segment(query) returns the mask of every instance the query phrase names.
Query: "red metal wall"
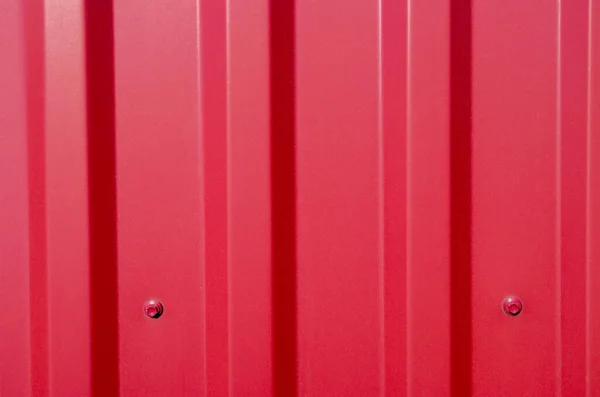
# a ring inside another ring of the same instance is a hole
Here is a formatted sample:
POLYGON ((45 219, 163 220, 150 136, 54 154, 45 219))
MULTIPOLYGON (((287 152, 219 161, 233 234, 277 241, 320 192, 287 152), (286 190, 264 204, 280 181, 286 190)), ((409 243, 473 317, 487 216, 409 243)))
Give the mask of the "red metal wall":
POLYGON ((122 0, 4 0, 0 4, 0 395, 4 396, 104 397, 113 396, 511 396, 600 396, 600 251, 600 3, 593 0, 546 1, 466 0, 182 0, 174 2, 122 0), (516 294, 525 306, 514 318, 502 313, 501 301, 516 294), (148 299, 160 299, 166 311, 158 320, 147 317, 141 308, 148 299))

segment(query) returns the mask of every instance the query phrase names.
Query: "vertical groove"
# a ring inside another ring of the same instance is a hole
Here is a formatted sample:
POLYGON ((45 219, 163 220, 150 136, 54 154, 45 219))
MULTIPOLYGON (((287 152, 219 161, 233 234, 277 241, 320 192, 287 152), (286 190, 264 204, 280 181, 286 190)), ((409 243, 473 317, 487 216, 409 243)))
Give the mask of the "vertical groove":
POLYGON ((585 168, 586 172, 585 197, 586 226, 585 233, 586 246, 585 259, 585 367, 585 397, 592 397, 592 357, 590 353, 591 343, 591 282, 592 278, 591 265, 592 240, 591 235, 592 217, 591 192, 592 176, 591 172, 592 166, 591 162, 592 148, 592 70, 593 63, 592 61, 593 15, 593 0, 588 0, 587 62, 586 91, 587 104, 586 109, 586 163, 585 168))
POLYGON ((207 301, 206 262, 206 209, 205 190, 206 182, 204 176, 204 168, 205 158, 204 149, 205 145, 202 124, 202 72, 201 19, 201 0, 195 0, 196 24, 195 23, 196 53, 196 84, 197 116, 198 152, 198 161, 197 168, 199 184, 199 221, 200 229, 199 254, 202 278, 202 286, 203 302, 202 313, 204 325, 201 337, 203 349, 202 356, 203 367, 202 380, 202 392, 204 396, 208 396, 207 373, 207 332, 206 328, 207 310, 206 299, 207 301))
POLYGON ((113 8, 112 0, 99 1, 87 0, 85 4, 85 41, 87 104, 88 174, 89 202, 91 327, 92 392, 95 397, 119 396, 118 296, 116 206, 115 102, 113 8))
POLYGON ((380 133, 379 148, 380 166, 380 225, 382 262, 380 272, 381 331, 382 367, 381 371, 382 395, 392 396, 405 393, 406 386, 406 312, 403 306, 406 300, 406 146, 406 23, 407 1, 381 0, 379 10, 380 38, 379 49, 380 63, 379 67, 380 133))
POLYGON ((224 0, 226 5, 225 14, 225 47, 226 91, 225 95, 226 99, 226 119, 225 124, 226 128, 225 139, 225 156, 226 206, 225 210, 226 216, 226 285, 227 296, 226 309, 227 313, 226 317, 227 331, 227 396, 231 397, 233 388, 233 354, 232 347, 233 343, 232 322, 232 305, 231 300, 232 278, 231 248, 232 244, 231 240, 232 236, 232 196, 231 192, 232 176, 232 153, 231 108, 232 104, 231 85, 231 64, 232 60, 231 53, 231 4, 232 0, 224 0))
POLYGON ((556 294, 559 303, 556 307, 556 316, 558 320, 556 325, 557 335, 556 365, 558 369, 560 393, 565 396, 578 395, 585 395, 586 330, 585 325, 586 285, 586 221, 587 217, 586 202, 586 168, 588 116, 586 103, 588 94, 588 42, 589 29, 587 24, 589 17, 587 0, 559 1, 557 3, 557 90, 556 173, 556 246, 557 268, 556 294))
POLYGON ((379 396, 385 397, 386 393, 386 353, 385 349, 386 345, 386 333, 385 270, 386 257, 385 230, 385 182, 384 178, 385 168, 385 150, 383 116, 383 108, 384 104, 383 93, 383 20, 382 15, 383 9, 383 0, 378 0, 377 20, 378 18, 377 27, 378 48, 377 55, 378 59, 377 68, 377 95, 378 105, 377 109, 378 159, 378 245, 379 252, 378 265, 378 285, 379 333, 379 396))
POLYGON ((270 64, 271 140, 272 260, 272 273, 273 369, 274 395, 281 397, 293 397, 297 395, 297 356, 296 245, 296 175, 295 128, 295 1, 270 0, 270 64))
POLYGON ((472 177, 471 164, 472 158, 471 125, 472 83, 471 62, 472 58, 471 49, 472 32, 471 19, 472 5, 470 0, 451 0, 450 21, 450 176, 451 190, 450 215, 451 301, 451 395, 457 397, 470 396, 472 387, 471 363, 472 359, 472 336, 471 323, 472 317, 471 294, 471 234, 472 208, 471 185, 472 177))
POLYGON ((30 265, 30 300, 31 388, 32 396, 44 397, 49 395, 48 314, 46 237, 46 201, 45 197, 46 179, 44 96, 45 88, 45 26, 43 1, 40 0, 22 7, 25 14, 26 60, 25 65, 26 69, 28 154, 29 213, 30 265))
POLYGON ((380 170, 381 222, 380 226, 383 267, 380 271, 382 315, 382 328, 383 370, 382 378, 384 395, 393 396, 406 393, 406 311, 403 306, 406 302, 406 112, 407 91, 406 86, 407 49, 406 45, 407 23, 407 1, 381 0, 379 12, 380 22, 380 79, 379 83, 380 97, 380 170))
POLYGON ((561 134, 562 130, 561 125, 562 120, 561 107, 561 61, 561 1, 557 0, 557 33, 556 37, 557 43, 556 95, 556 150, 555 154, 556 162, 556 225, 555 245, 556 269, 556 346, 555 362, 557 371, 557 395, 562 396, 562 387, 561 383, 562 377, 562 319, 561 315, 562 297, 562 248, 561 244, 562 236, 562 166, 561 147, 562 139, 561 134))
POLYGON ((405 392, 407 397, 413 396, 413 391, 410 380, 414 377, 410 360, 409 348, 412 338, 412 334, 410 324, 410 309, 412 302, 411 295, 410 281, 412 277, 410 264, 412 259, 412 235, 410 231, 411 217, 413 210, 410 189, 412 183, 411 172, 412 161, 411 150, 412 143, 411 140, 412 135, 411 130, 412 116, 411 118, 412 104, 411 97, 412 89, 411 78, 412 70, 411 65, 412 47, 411 43, 412 19, 412 2, 416 0, 407 0, 406 31, 406 95, 407 99, 406 106, 406 145, 405 149, 406 165, 405 196, 406 204, 405 235, 406 233, 406 278, 405 287, 406 301, 403 309, 406 313, 406 336, 405 340, 406 350, 405 364, 406 370, 406 385, 405 392))
POLYGON ((203 146, 202 153, 203 161, 199 167, 203 167, 204 194, 201 198, 204 202, 204 219, 205 299, 206 361, 207 395, 229 396, 228 370, 229 366, 228 309, 227 226, 227 135, 228 113, 227 84, 228 74, 226 54, 227 38, 226 18, 228 14, 226 1, 197 0, 199 11, 198 29, 199 39, 199 76, 198 87, 200 106, 200 132, 203 146))

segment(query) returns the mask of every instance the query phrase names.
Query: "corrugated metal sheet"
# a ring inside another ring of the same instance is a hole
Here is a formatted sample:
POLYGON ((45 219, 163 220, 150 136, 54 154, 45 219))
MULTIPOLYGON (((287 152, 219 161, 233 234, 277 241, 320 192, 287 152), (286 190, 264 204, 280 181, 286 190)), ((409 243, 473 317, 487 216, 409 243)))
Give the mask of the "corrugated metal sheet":
POLYGON ((182 0, 177 2, 65 0, 0 1, 0 392, 1 396, 315 396, 600 396, 600 226, 600 3, 590 0, 549 1, 463 0, 182 0), (502 300, 512 294, 523 301, 523 312, 513 318, 502 311, 502 300), (146 316, 142 306, 151 298, 163 303, 165 313, 157 319, 146 316))

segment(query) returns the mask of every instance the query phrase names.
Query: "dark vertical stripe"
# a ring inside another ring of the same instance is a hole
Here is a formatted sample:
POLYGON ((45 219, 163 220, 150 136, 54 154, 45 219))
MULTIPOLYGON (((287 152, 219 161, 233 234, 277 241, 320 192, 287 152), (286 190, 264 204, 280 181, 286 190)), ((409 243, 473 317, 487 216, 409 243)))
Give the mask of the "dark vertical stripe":
POLYGON ((296 188, 295 121, 295 0, 270 0, 270 23, 271 125, 271 172, 272 194, 272 261, 273 343, 273 365, 274 395, 281 397, 293 397, 297 395, 297 329, 296 272, 296 188))
POLYGON ((470 0, 451 0, 450 25, 450 123, 451 213, 450 217, 451 227, 451 393, 456 397, 470 396, 472 388, 472 332, 471 328, 472 314, 471 302, 472 288, 471 275, 472 183, 471 166, 472 156, 471 125, 472 85, 472 27, 471 14, 472 6, 470 0))
POLYGON ((92 385, 93 395, 98 397, 119 396, 118 339, 118 296, 116 208, 115 121, 113 2, 109 0, 87 0, 85 4, 87 104, 89 210, 90 254, 91 328, 92 385))

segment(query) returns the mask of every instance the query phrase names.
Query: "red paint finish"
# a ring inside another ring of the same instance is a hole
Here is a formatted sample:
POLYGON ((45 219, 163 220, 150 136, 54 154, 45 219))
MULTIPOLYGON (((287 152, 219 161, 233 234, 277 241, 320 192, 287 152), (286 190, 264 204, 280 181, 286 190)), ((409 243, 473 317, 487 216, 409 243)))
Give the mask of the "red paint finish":
POLYGON ((205 282, 204 286, 205 312, 205 340, 209 342, 205 346, 206 394, 212 396, 227 396, 229 388, 229 377, 223 374, 228 374, 229 362, 228 295, 228 269, 226 265, 228 256, 227 187, 227 80, 226 45, 226 1, 200 0, 198 9, 199 18, 199 70, 201 71, 199 104, 201 113, 200 124, 203 134, 199 137, 200 149, 198 171, 202 183, 200 187, 204 200, 200 201, 201 220, 204 216, 203 252, 205 282))
POLYGON ((478 396, 526 394, 555 395, 560 389, 560 285, 561 220, 559 213, 561 200, 560 155, 560 141, 563 136, 558 124, 559 88, 559 9, 540 1, 517 4, 494 1, 486 3, 473 3, 473 99, 472 115, 473 141, 473 235, 472 285, 473 289, 473 394, 478 396), (504 295, 517 294, 526 304, 526 310, 516 319, 507 316, 499 310, 490 310, 504 295), (516 333, 521 343, 514 343, 516 333), (529 23, 534 17, 537 24, 529 23))
POLYGON ((297 160, 298 328, 303 330, 299 335, 299 395, 379 395, 385 390, 381 381, 384 367, 383 334, 383 257, 380 191, 381 173, 380 160, 381 142, 378 46, 378 2, 347 2, 341 1, 323 2, 298 1, 296 8, 297 36, 296 40, 297 128, 297 160), (354 25, 350 31, 344 27, 354 25))
POLYGON ((227 265, 228 277, 228 341, 229 359, 228 378, 230 395, 242 396, 249 393, 260 396, 272 394, 274 386, 274 323, 272 315, 275 314, 272 292, 272 274, 274 262, 272 252, 272 219, 271 168, 272 164, 270 142, 271 132, 269 54, 270 7, 267 0, 252 1, 232 0, 228 2, 227 19, 227 134, 227 186, 228 260, 220 265, 227 265))
POLYGON ((143 309, 145 314, 149 317, 157 319, 158 318, 163 315, 164 309, 163 304, 158 301, 154 300, 149 300, 151 301, 146 302, 143 309))
MULTIPOLYGON (((450 3, 446 0, 429 0, 421 2, 412 1, 408 4, 407 97, 407 148, 406 152, 407 172, 406 238, 407 250, 406 266, 407 286, 405 309, 407 313, 406 327, 407 341, 407 395, 420 395, 425 390, 434 395, 450 395, 451 365, 450 270, 450 112, 450 3)), ((465 346, 464 352, 469 352, 469 346, 465 346)))
MULTIPOLYGON (((36 120, 35 116, 27 111, 27 104, 32 99, 28 95, 27 84, 28 58, 24 47, 28 20, 19 1, 9 1, 0 3, 0 58, 4 60, 0 64, 0 122, 3 126, 0 130, 0 178, 2 187, 0 191, 0 217, 2 224, 0 229, 0 299, 3 314, 1 327, 0 354, 8 359, 0 360, 0 393, 18 396, 28 396, 34 382, 31 365, 31 361, 36 351, 30 347, 32 322, 30 315, 30 292, 29 283, 31 271, 29 264, 32 263, 30 249, 31 230, 30 217, 29 184, 28 141, 31 119, 36 120), (5 127, 11 127, 14 132, 9 134, 5 127)), ((47 310, 38 310, 38 314, 45 314, 47 310)))
POLYGON ((586 294, 587 263, 587 249, 593 249, 586 237, 590 211, 587 207, 587 196, 593 187, 588 183, 592 168, 588 167, 589 155, 588 148, 591 131, 588 126, 588 118, 592 116, 588 95, 591 88, 589 64, 591 55, 588 50, 590 45, 591 21, 589 11, 590 1, 560 2, 561 31, 560 68, 560 127, 562 131, 560 144, 561 156, 561 205, 560 209, 561 225, 561 250, 560 254, 561 268, 560 278, 561 290, 561 382, 563 395, 586 395, 586 378, 590 375, 586 370, 586 357, 593 352, 585 341, 588 333, 586 329, 586 309, 588 302, 586 294))
POLYGON ((144 6, 132 1, 114 2, 114 60, 116 204, 119 328, 119 390, 123 396, 133 395, 160 396, 168 395, 197 396, 205 392, 204 303, 203 217, 201 213, 200 136, 198 89, 197 17, 196 1, 187 0, 174 7, 163 2, 144 6), (157 319, 149 318, 139 309, 148 298, 161 301, 165 308, 164 315, 157 319))
POLYGON ((407 367, 406 310, 397 310, 406 307, 407 280, 405 266, 397 266, 406 262, 407 246, 406 232, 407 206, 407 164, 405 155, 407 150, 407 67, 406 56, 408 31, 407 26, 408 16, 407 1, 386 0, 381 3, 380 14, 380 49, 385 56, 381 57, 380 67, 379 94, 381 99, 380 126, 380 161, 382 185, 379 194, 383 194, 380 210, 382 232, 383 262, 383 321, 384 333, 383 338, 384 371, 379 375, 385 378, 385 392, 389 396, 406 394, 407 380, 407 367))
POLYGON ((591 0, 562 1, 388 0, 186 0, 167 5, 159 2, 70 0, 5 1, 0 4, 0 339, 0 395, 12 396, 316 396, 600 396, 600 306, 598 261, 600 257, 600 106, 600 6, 591 0))
POLYGON ((588 61, 587 134, 587 174, 586 205, 587 215, 586 222, 586 296, 585 326, 586 354, 586 393, 591 396, 600 395, 600 318, 598 314, 600 309, 600 291, 594 287, 600 280, 600 272, 596 264, 600 258, 600 245, 596 243, 600 237, 600 137, 597 132, 600 128, 600 80, 594 71, 600 69, 600 6, 596 3, 590 3, 589 10, 588 61))
MULTIPOLYGON (((93 368, 98 362, 92 362, 92 352, 95 348, 92 337, 91 304, 91 288, 94 282, 91 278, 90 237, 90 180, 88 172, 87 97, 84 9, 83 4, 75 2, 49 2, 44 6, 45 34, 45 123, 44 127, 45 175, 46 268, 47 274, 47 284, 49 387, 50 395, 87 395, 91 390, 93 368)), ((41 338, 32 340, 32 347, 36 344, 41 338)))
POLYGON ((502 307, 504 311, 507 315, 514 316, 518 315, 523 309, 523 304, 521 300, 517 297, 514 297, 510 296, 506 298, 505 298, 502 304, 502 307))

